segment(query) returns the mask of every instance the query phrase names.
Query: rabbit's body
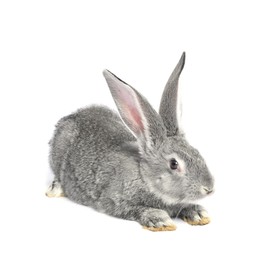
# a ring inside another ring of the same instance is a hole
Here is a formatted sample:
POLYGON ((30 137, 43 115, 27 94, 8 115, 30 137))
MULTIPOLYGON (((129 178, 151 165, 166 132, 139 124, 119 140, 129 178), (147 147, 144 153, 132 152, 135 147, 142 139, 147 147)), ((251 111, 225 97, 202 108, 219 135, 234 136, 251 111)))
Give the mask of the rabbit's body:
POLYGON ((159 116, 142 95, 108 71, 103 72, 121 116, 107 108, 99 106, 93 106, 79 110, 75 113, 63 118, 58 122, 54 136, 51 142, 50 163, 55 176, 55 180, 48 190, 48 196, 64 195, 77 203, 92 207, 113 216, 136 221, 151 230, 173 230, 175 227, 171 218, 177 216, 192 224, 207 224, 209 220, 204 209, 200 206, 191 204, 187 202, 203 197, 213 190, 213 180, 203 159, 195 148, 190 146, 178 127, 176 112, 178 78, 184 66, 185 56, 184 54, 171 76, 163 94, 159 116))
POLYGON ((133 170, 133 165, 138 164, 138 151, 136 146, 131 144, 135 142, 135 139, 123 124, 119 116, 112 111, 104 107, 94 106, 80 110, 73 114, 60 120, 57 126, 56 132, 52 142, 51 156, 51 162, 52 168, 58 180, 61 184, 64 192, 66 196, 75 201, 84 205, 91 205, 97 209, 104 208, 98 205, 108 203, 111 207, 114 202, 109 199, 115 195, 120 199, 118 192, 128 194, 127 187, 123 187, 123 181, 129 181, 130 186, 133 179, 137 179, 138 170, 133 170), (67 165, 62 166, 59 163, 55 166, 55 162, 63 162, 67 165), (59 155, 59 161, 52 158, 59 155))
POLYGON ((141 160, 136 140, 133 135, 129 132, 118 115, 114 112, 105 107, 99 106, 93 106, 88 108, 82 109, 73 114, 63 118, 58 122, 56 130, 51 146, 50 163, 57 180, 61 185, 65 196, 78 203, 89 206, 112 215, 121 217, 121 212, 119 209, 126 207, 127 202, 133 205, 144 205, 155 208, 167 208, 168 201, 155 197, 155 194, 151 192, 140 174, 140 166, 141 160))

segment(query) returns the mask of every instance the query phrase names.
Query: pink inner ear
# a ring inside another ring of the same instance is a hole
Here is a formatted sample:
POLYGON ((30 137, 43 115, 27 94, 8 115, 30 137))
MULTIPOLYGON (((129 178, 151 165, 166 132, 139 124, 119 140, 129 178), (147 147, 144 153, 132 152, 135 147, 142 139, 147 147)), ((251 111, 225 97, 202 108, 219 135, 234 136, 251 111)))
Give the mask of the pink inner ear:
POLYGON ((144 125, 142 119, 142 111, 141 111, 135 94, 133 90, 126 86, 125 88, 125 85, 122 89, 118 89, 118 93, 121 101, 120 103, 121 110, 121 114, 123 118, 132 131, 136 134, 140 134, 139 133, 144 131, 144 125))
POLYGON ((141 116, 138 112, 139 111, 135 108, 134 108, 132 109, 131 109, 130 113, 133 118, 133 119, 136 123, 138 127, 139 125, 139 128, 143 133, 144 127, 141 116))

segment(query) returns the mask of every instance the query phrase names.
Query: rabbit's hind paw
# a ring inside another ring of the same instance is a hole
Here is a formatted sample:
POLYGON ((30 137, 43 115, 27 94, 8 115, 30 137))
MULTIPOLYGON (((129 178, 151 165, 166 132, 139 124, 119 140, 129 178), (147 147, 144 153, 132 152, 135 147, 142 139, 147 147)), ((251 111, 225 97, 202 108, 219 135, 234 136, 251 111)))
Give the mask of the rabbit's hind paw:
POLYGON ((46 194, 47 197, 63 197, 65 196, 60 183, 56 180, 54 180, 50 186, 48 188, 45 194, 46 194))

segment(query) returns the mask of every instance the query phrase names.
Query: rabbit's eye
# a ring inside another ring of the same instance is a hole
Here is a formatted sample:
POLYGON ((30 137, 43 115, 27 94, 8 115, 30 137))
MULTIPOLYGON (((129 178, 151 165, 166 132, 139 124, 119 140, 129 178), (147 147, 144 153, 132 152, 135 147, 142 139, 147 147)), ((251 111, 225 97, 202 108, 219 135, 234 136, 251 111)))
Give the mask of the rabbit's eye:
POLYGON ((176 159, 172 158, 170 161, 170 167, 172 170, 176 170, 178 167, 178 163, 176 159))

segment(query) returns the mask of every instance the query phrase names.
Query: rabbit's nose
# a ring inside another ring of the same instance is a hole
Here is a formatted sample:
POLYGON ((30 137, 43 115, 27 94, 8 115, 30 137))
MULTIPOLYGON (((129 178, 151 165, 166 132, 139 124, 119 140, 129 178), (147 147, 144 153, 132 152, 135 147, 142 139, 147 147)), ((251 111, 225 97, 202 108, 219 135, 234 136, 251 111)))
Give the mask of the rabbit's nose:
POLYGON ((205 186, 202 186, 201 189, 202 194, 206 194, 207 195, 213 192, 215 190, 213 188, 209 188, 205 186))

